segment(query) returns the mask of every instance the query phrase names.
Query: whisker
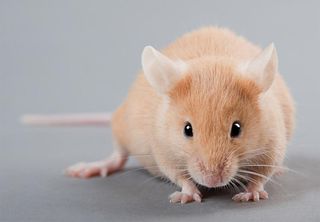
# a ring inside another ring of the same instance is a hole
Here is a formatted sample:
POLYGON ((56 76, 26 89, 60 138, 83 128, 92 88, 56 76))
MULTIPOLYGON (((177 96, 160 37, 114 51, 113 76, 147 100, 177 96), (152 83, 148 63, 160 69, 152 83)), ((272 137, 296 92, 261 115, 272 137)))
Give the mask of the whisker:
POLYGON ((252 178, 248 177, 245 176, 240 174, 236 174, 236 177, 239 177, 243 179, 251 182, 257 185, 258 185, 258 182, 252 178))
POLYGON ((248 154, 258 152, 256 151, 261 151, 264 149, 259 148, 258 149, 248 150, 245 151, 237 155, 238 157, 241 156, 248 154))
POLYGON ((259 164, 254 164, 250 165, 251 164, 247 165, 240 165, 240 167, 267 167, 276 168, 283 169, 287 171, 289 171, 300 175, 304 175, 301 172, 291 169, 287 167, 279 166, 275 165, 259 164))
POLYGON ((280 186, 282 186, 281 184, 271 179, 271 178, 259 173, 247 170, 243 170, 239 169, 238 172, 243 173, 254 175, 265 179, 268 181, 270 181, 280 186))
POLYGON ((232 178, 232 180, 233 180, 239 184, 244 190, 245 191, 247 191, 247 188, 246 187, 242 182, 235 178, 232 178))
POLYGON ((152 177, 147 179, 140 184, 140 186, 144 185, 146 183, 151 181, 162 177, 163 176, 154 176, 152 177))
POLYGON ((265 156, 269 158, 270 159, 272 159, 270 155, 267 153, 270 153, 270 151, 267 151, 263 150, 263 152, 258 152, 256 153, 252 152, 243 154, 248 156, 242 156, 244 157, 240 158, 239 157, 240 161, 250 159, 252 159, 258 156, 265 156), (247 155, 248 154, 250 155, 247 155))
POLYGON ((229 181, 232 186, 233 189, 235 193, 241 192, 240 191, 240 190, 236 184, 231 180, 229 181))
POLYGON ((268 150, 261 148, 257 148, 259 149, 247 150, 237 156, 242 156, 248 154, 261 155, 259 154, 270 153, 271 151, 272 150, 268 150))
POLYGON ((127 156, 129 157, 134 157, 147 156, 154 156, 150 153, 145 153, 147 154, 131 154, 127 156))
MULTIPOLYGON (((131 173, 136 171, 145 170, 152 169, 150 170, 154 169, 161 168, 159 167, 173 169, 183 172, 188 170, 184 168, 174 167, 165 166, 157 165, 148 165, 150 166, 140 167, 136 167, 132 169, 125 169, 124 168, 123 173, 117 174, 120 176, 127 175, 125 174, 131 173)), ((183 166, 182 164, 181 166, 183 166)))

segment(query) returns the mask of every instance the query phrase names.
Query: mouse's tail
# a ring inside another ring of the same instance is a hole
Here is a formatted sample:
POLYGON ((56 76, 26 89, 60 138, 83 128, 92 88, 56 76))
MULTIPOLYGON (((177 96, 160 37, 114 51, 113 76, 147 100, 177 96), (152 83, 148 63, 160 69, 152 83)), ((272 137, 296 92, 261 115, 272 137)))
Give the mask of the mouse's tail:
POLYGON ((112 117, 112 113, 82 113, 80 114, 65 114, 43 115, 35 114, 29 115, 25 115, 21 117, 21 122, 25 124, 31 125, 48 126, 106 126, 110 125, 112 117))

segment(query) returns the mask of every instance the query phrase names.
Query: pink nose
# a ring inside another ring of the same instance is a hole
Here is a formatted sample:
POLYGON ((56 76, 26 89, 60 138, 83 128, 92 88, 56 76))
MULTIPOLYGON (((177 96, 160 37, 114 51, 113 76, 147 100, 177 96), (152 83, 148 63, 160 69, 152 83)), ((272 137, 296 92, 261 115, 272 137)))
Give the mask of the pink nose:
POLYGON ((205 176, 203 177, 204 185, 210 188, 215 187, 221 183, 222 182, 220 176, 213 176, 209 175, 211 176, 205 176))

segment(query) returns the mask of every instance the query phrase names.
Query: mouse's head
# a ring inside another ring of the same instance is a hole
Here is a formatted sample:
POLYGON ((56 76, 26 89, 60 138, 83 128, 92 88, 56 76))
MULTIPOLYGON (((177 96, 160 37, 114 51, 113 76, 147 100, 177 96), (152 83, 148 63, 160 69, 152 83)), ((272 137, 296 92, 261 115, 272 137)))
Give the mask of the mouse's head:
POLYGON ((244 64, 238 64, 234 61, 227 60, 222 58, 206 57, 185 61, 174 61, 149 46, 145 48, 142 57, 143 70, 147 80, 150 84, 163 99, 158 115, 158 126, 163 138, 171 145, 167 148, 171 153, 170 158, 177 162, 177 168, 186 172, 198 183, 208 187, 216 187, 228 184, 236 175, 240 164, 251 155, 256 153, 256 149, 264 123, 261 119, 261 98, 273 83, 274 76, 277 71, 277 57, 275 48, 272 44, 256 57, 244 64))

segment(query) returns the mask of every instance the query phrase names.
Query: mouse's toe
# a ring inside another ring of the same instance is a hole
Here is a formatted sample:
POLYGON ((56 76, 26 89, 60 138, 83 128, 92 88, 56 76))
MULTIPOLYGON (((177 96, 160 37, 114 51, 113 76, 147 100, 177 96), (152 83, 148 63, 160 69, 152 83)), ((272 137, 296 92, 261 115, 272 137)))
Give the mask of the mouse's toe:
POLYGON ((259 201, 261 199, 268 199, 268 193, 266 191, 262 190, 263 191, 259 191, 243 192, 239 193, 235 195, 234 196, 232 199, 237 202, 257 201, 259 201))
POLYGON ((66 175, 71 177, 86 178, 90 178, 96 176, 106 177, 107 176, 122 169, 124 165, 127 160, 127 156, 123 155, 119 152, 115 152, 114 154, 105 160, 98 161, 92 162, 81 162, 71 166, 70 167, 66 169, 65 173, 66 175))
POLYGON ((96 176, 106 176, 108 172, 107 169, 106 165, 105 163, 101 161, 96 161, 98 162, 92 162, 88 163, 82 162, 78 163, 67 168, 65 172, 66 174, 67 175, 71 177, 88 178, 96 176))
POLYGON ((201 194, 197 192, 189 194, 177 191, 177 192, 172 193, 169 197, 171 203, 179 203, 183 204, 195 201, 197 202, 201 202, 201 194))

